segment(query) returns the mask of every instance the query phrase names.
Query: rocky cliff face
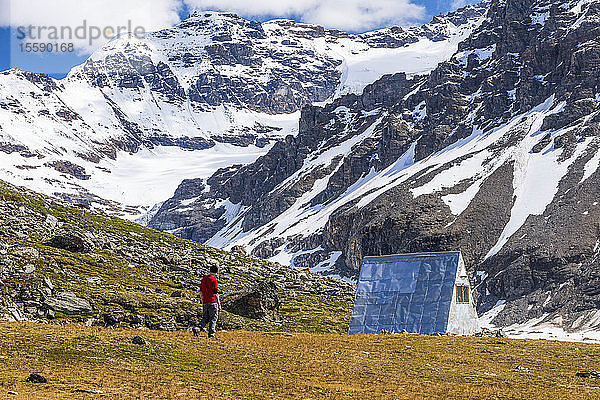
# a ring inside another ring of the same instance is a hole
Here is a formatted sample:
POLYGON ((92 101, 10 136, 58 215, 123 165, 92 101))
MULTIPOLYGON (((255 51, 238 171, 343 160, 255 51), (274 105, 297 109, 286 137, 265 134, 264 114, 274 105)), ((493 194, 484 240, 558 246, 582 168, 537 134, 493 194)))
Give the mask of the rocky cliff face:
POLYGON ((116 214, 132 216, 171 196, 179 183, 185 178, 208 177, 218 169, 235 161, 242 164, 253 162, 277 141, 297 132, 299 110, 305 105, 329 100, 344 93, 357 92, 386 73, 402 71, 412 74, 430 70, 456 52, 456 45, 480 23, 485 6, 480 5, 434 19, 429 25, 405 29, 396 27, 359 35, 353 35, 283 20, 259 23, 222 13, 195 13, 175 27, 146 35, 143 39, 122 38, 113 40, 72 71, 65 79, 57 81, 46 76, 14 70, 0 73, 0 170, 6 180, 72 201, 90 204, 116 214))
POLYGON ((568 330, 593 326, 600 300, 597 288, 600 229, 599 187, 600 145, 600 5, 594 0, 493 0, 483 24, 459 45, 459 52, 425 76, 390 75, 367 87, 362 95, 347 95, 323 107, 303 108, 297 137, 289 137, 251 165, 222 169, 207 180, 186 181, 152 220, 151 226, 172 231, 178 235, 222 247, 241 244, 257 256, 312 267, 314 271, 356 276, 363 256, 405 252, 462 250, 477 288, 480 313, 493 309, 495 324, 506 326, 533 320, 541 324, 553 324, 568 330))

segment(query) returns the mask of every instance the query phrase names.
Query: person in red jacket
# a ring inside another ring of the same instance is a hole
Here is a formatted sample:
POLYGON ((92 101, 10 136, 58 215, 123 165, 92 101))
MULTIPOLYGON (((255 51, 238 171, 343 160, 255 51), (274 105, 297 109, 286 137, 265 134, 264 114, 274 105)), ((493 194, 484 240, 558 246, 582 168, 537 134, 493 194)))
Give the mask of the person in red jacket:
POLYGON ((218 282, 216 276, 218 273, 218 266, 212 265, 210 268, 210 274, 203 277, 201 283, 201 287, 203 307, 203 316, 197 328, 193 330, 194 334, 197 335, 199 330, 203 330, 208 323, 208 338, 215 338, 215 333, 218 315, 221 310, 221 305, 218 290, 218 282))

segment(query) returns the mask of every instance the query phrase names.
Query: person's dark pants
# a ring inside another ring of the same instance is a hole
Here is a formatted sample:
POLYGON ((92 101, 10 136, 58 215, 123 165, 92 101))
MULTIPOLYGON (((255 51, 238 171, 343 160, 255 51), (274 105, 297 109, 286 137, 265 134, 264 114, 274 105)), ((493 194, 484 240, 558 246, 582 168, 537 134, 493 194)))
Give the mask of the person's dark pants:
POLYGON ((208 323, 208 337, 212 339, 215 335, 216 327, 218 316, 218 303, 204 303, 203 306, 203 316, 199 324, 200 329, 204 329, 204 328, 208 323))

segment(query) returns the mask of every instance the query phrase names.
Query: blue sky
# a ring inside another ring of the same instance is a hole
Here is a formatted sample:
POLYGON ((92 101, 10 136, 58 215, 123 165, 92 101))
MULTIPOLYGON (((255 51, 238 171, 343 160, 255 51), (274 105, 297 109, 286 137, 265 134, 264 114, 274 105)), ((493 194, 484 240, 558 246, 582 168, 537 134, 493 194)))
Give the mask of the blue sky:
MULTIPOLYGON (((157 27, 169 26, 188 15, 190 8, 216 9, 220 8, 234 11, 245 17, 257 19, 262 21, 275 17, 290 18, 311 23, 318 23, 331 28, 339 28, 354 32, 381 28, 392 23, 383 21, 388 19, 382 17, 386 12, 400 14, 406 9, 406 20, 397 18, 393 21, 403 25, 428 22, 435 15, 455 9, 458 5, 475 2, 475 0, 374 0, 366 3, 359 3, 365 0, 357 0, 355 12, 362 12, 366 13, 355 17, 365 24, 357 25, 339 26, 340 22, 351 19, 349 15, 341 14, 335 10, 335 16, 328 14, 326 9, 319 9, 313 12, 307 8, 297 12, 288 11, 297 6, 280 7, 281 2, 285 4, 285 0, 251 0, 252 4, 258 4, 258 8, 252 6, 245 0, 147 0, 156 8, 155 4, 164 1, 170 1, 173 14, 169 19, 161 20, 157 27), (370 4, 367 9, 363 4, 370 4), (357 29, 351 29, 352 26, 357 26, 357 29), (178 1, 182 3, 172 3, 178 1)), ((11 41, 16 33, 14 29, 11 37, 11 30, 5 26, 10 23, 0 20, 0 34, 0 71, 14 67, 18 67, 30 71, 46 73, 57 78, 62 78, 70 68, 83 62, 88 57, 90 50, 80 49, 79 52, 48 55, 29 55, 25 57, 11 58, 11 41)), ((13 54, 23 54, 15 51, 18 41, 13 40, 13 54)), ((0 0, 6 2, 12 0, 0 0)), ((166 13, 157 12, 162 15, 166 13)))

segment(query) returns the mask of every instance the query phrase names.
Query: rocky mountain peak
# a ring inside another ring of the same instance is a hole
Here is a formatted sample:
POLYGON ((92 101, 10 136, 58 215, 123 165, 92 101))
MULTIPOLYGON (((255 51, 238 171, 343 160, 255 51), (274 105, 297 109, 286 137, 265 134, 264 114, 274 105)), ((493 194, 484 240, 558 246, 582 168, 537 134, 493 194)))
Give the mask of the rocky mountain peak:
POLYGON ((121 216, 135 217, 171 196, 180 182, 187 178, 208 177, 218 169, 234 163, 243 164, 253 162, 286 136, 298 134, 300 109, 316 102, 327 102, 348 93, 360 93, 364 88, 384 75, 403 71, 409 76, 429 71, 454 53, 459 42, 481 22, 484 9, 474 5, 457 13, 452 23, 447 15, 430 25, 408 28, 392 28, 356 35, 285 20, 258 23, 228 13, 197 12, 174 27, 146 34, 142 39, 123 37, 111 41, 59 81, 40 75, 16 71, 0 74, 0 150, 8 156, 0 168, 3 177, 16 184, 28 186, 44 193, 93 206, 121 216))

